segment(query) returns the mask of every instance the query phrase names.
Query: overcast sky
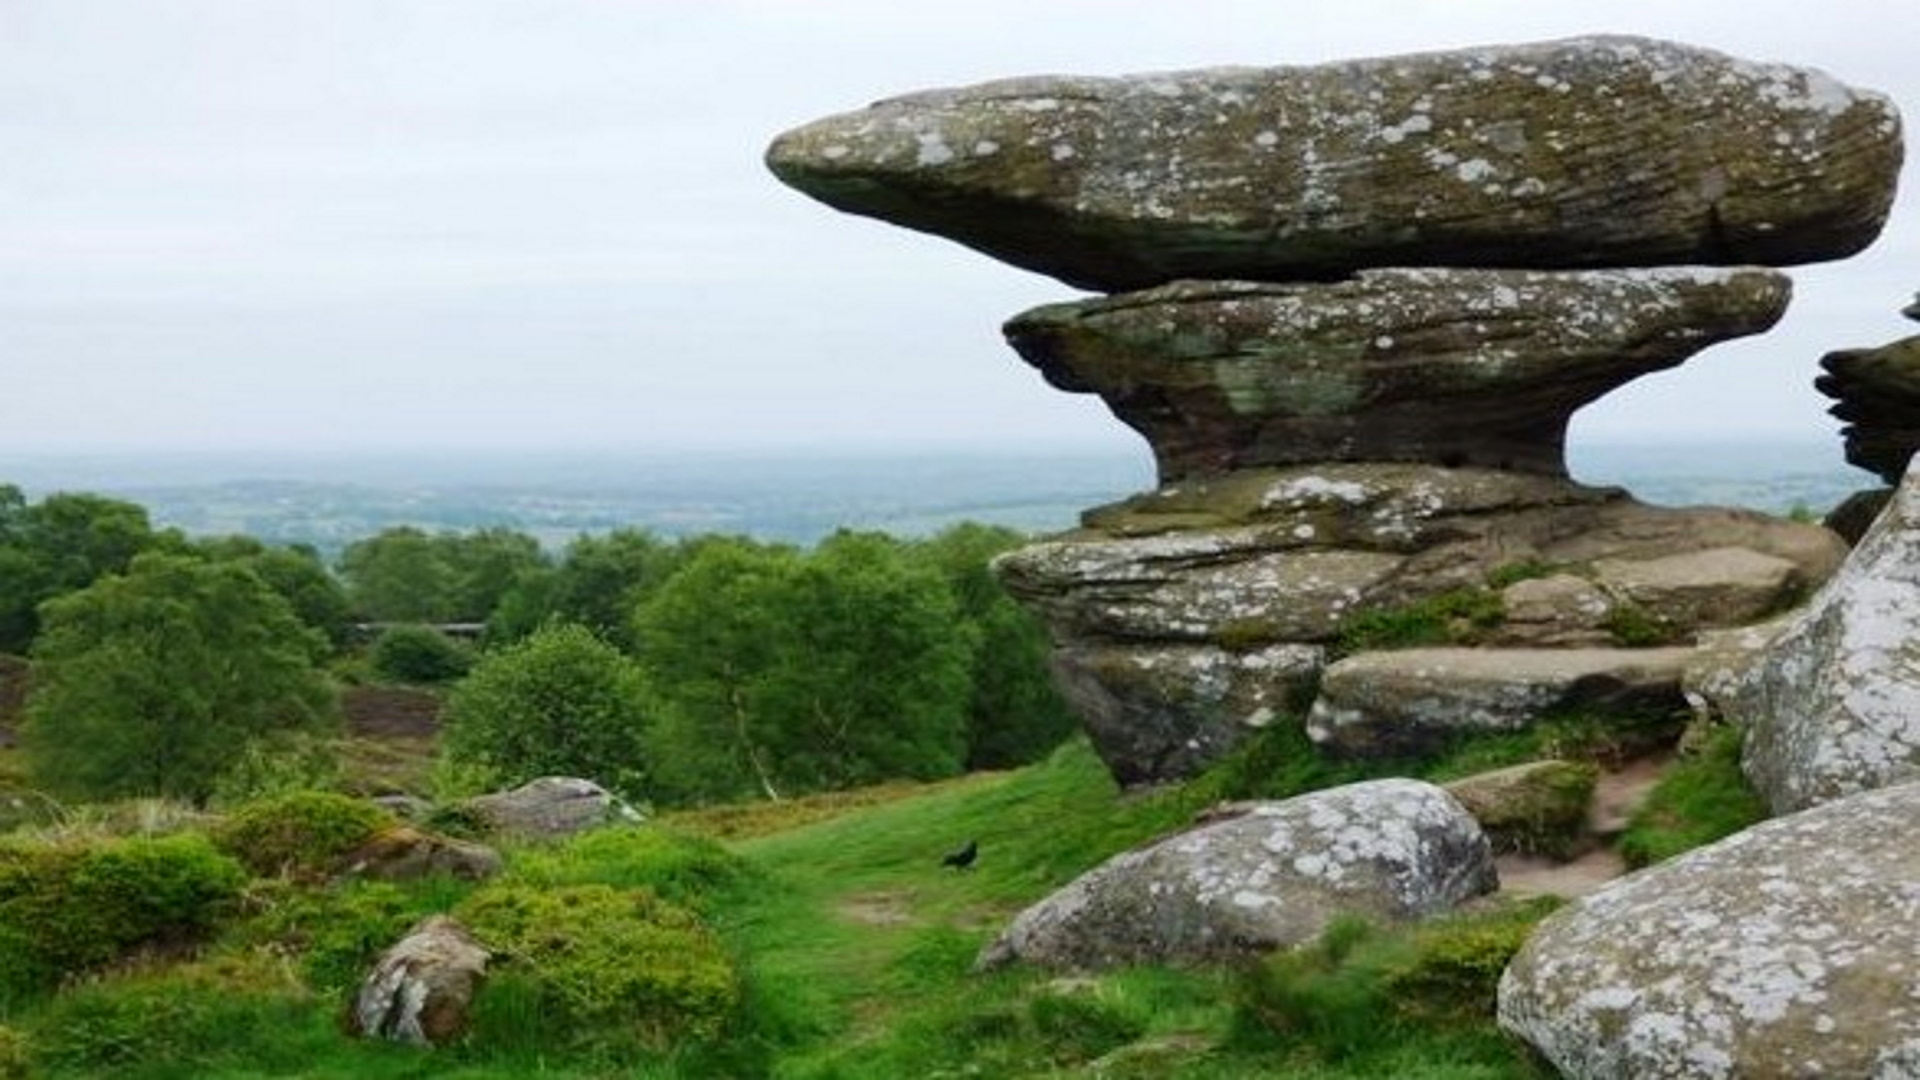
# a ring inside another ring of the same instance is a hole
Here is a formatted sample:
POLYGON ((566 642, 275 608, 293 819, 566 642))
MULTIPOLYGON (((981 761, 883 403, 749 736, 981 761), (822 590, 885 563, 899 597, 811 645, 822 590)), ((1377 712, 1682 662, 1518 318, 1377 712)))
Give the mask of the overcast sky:
MULTIPOLYGON (((940 446, 1137 448, 1096 399, 1051 390, 1000 341, 999 322, 1024 308, 1077 295, 1067 287, 932 237, 836 213, 776 183, 759 161, 768 139, 790 126, 910 90, 1033 73, 1113 74, 1229 64, 1295 63, 1606 31, 1648 34, 1819 68, 1920 114, 1919 16, 1881 0, 1252 0, 1242 3, 1017 0, 716 2, 581 0, 0 0, 0 454, 32 450, 940 446)), ((1896 315, 1920 284, 1920 211, 1909 185, 1879 243, 1851 261, 1796 270, 1797 300, 1780 327, 1618 392, 1575 422, 1581 437, 1809 435, 1833 430, 1809 384, 1824 350, 1889 341, 1920 329, 1896 315)))

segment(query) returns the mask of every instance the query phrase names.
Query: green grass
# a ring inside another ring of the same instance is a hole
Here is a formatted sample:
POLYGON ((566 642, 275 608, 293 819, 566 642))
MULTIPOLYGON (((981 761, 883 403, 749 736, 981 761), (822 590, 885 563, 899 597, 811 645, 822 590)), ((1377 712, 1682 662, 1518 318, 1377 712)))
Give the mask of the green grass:
MULTIPOLYGON (((650 889, 704 918, 739 975, 740 1004, 712 1038, 664 1045, 658 1035, 554 1038, 554 1002, 525 971, 504 963, 486 989, 468 1042, 428 1052, 362 1042, 341 1035, 336 1022, 357 975, 397 932, 426 913, 459 907, 475 888, 459 882, 316 885, 292 879, 257 883, 240 915, 196 959, 152 958, 72 986, 0 1019, 22 1035, 43 1076, 404 1078, 777 1077, 783 1080, 877 1080, 902 1076, 1303 1077, 1338 1080, 1393 1074, 1427 1080, 1487 1080, 1534 1075, 1490 1023, 1490 1001, 1465 1011, 1447 1005, 1444 1025, 1394 1021, 1390 1037, 1360 1056, 1339 1039, 1282 1035, 1261 1021, 1245 971, 1144 968, 1065 978, 1022 967, 975 976, 973 959, 1014 913, 1117 852, 1178 828, 1214 799, 1285 795, 1359 777, 1358 768, 1321 761, 1295 726, 1278 726, 1198 782, 1149 794, 1122 793, 1085 742, 1074 742, 1035 767, 747 813, 679 815, 670 825, 601 831, 556 847, 508 849, 507 883, 516 887, 650 889), (977 839, 981 857, 967 872, 941 867, 940 854, 977 839), (691 833, 701 828, 741 837, 725 842, 691 833)), ((1393 992, 1407 997, 1407 970, 1486 976, 1488 949, 1457 933, 1455 970, 1436 963, 1399 971, 1393 992)), ((1446 987, 1432 1001, 1458 1003, 1463 994, 1446 987)))
POLYGON ((1737 728, 1723 727, 1714 730, 1696 753, 1677 762, 1662 777, 1632 817, 1618 847, 1630 867, 1642 867, 1723 838, 1766 819, 1766 804, 1750 787, 1740 769, 1741 733, 1737 728))

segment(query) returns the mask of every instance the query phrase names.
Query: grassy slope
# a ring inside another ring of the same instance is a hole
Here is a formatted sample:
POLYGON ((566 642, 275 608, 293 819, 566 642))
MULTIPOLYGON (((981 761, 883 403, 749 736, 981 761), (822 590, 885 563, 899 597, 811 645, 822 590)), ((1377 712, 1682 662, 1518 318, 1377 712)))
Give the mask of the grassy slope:
MULTIPOLYGON (((1246 1077, 1281 1075, 1329 1080, 1391 1075, 1440 1080, 1486 1080, 1537 1075, 1479 1019, 1466 1039, 1395 1029, 1359 1054, 1329 1053, 1250 1021, 1244 974, 1143 969, 1066 980, 1030 970, 971 975, 972 958, 1013 913, 1118 851, 1183 824, 1207 794, 1206 785, 1150 796, 1122 796, 1086 745, 1076 742, 1036 767, 918 787, 898 786, 824 818, 820 806, 798 805, 751 822, 761 832, 728 843, 752 867, 744 885, 716 887, 699 899, 748 973, 745 1015, 724 1043, 660 1058, 559 1048, 536 1017, 514 1017, 509 981, 500 983, 470 1045, 426 1053, 350 1040, 334 1029, 349 981, 314 987, 279 945, 232 932, 192 969, 164 968, 63 993, 52 1009, 9 1018, 37 1043, 49 1023, 126 1044, 114 1068, 48 1069, 47 1076, 232 1077, 631 1077, 775 1076, 794 1080, 961 1076, 1246 1077), (939 856, 971 838, 980 841, 980 861, 966 872, 942 868, 939 856)), ((612 844, 587 840, 556 850, 509 852, 511 875, 533 882, 643 883, 650 872, 612 844)), ((398 901, 412 917, 452 905, 464 888, 445 883, 414 888, 398 901)), ((668 829, 740 829, 739 815, 693 814, 669 820, 668 829)))

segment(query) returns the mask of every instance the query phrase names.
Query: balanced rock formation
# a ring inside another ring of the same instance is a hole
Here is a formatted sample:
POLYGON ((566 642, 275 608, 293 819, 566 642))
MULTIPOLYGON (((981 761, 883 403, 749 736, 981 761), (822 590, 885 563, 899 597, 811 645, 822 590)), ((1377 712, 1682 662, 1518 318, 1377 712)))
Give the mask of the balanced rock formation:
POLYGON ((1678 364, 1712 343, 1769 329, 1786 309, 1791 285, 1783 274, 1758 268, 1693 268, 1570 272, 1399 269, 1366 271, 1340 283, 1291 285, 1189 281, 1103 299, 1041 307, 1010 320, 1005 331, 1014 348, 1059 389, 1098 393, 1120 419, 1143 434, 1155 451, 1162 483, 1253 467, 1332 461, 1414 461, 1564 474, 1563 439, 1571 413, 1635 377, 1678 364))
MULTIPOLYGON (((1084 515, 1082 528, 999 558, 1001 581, 1050 625, 1059 680, 1115 776, 1128 785, 1184 778, 1283 716, 1296 723, 1327 654, 1371 648, 1365 628, 1406 616, 1432 620, 1446 643, 1557 650, 1675 643, 1776 612, 1826 580, 1845 550, 1830 532, 1752 513, 1652 508, 1566 478, 1562 450, 1570 414, 1625 381, 1681 362, 1712 343, 1770 328, 1789 299, 1788 279, 1767 267, 1842 257, 1872 242, 1891 204, 1903 146, 1892 103, 1807 69, 1752 63, 1702 49, 1636 38, 1599 37, 1292 68, 1230 68, 1128 77, 1019 79, 900 97, 780 135, 766 157, 780 179, 835 207, 931 232, 1110 297, 1037 307, 1005 324, 1010 344, 1056 388, 1097 394, 1153 448, 1160 489, 1084 515)), ((1370 718, 1368 742, 1422 741, 1433 732, 1406 714, 1370 718)), ((1531 693, 1500 725, 1530 723, 1565 694, 1531 693)), ((1541 671, 1570 659, 1550 654, 1513 661, 1541 671)), ((1352 711, 1329 699, 1322 719, 1352 711)))
POLYGON ((360 987, 346 1020, 354 1034, 423 1046, 441 1045, 458 1036, 468 1026, 473 998, 484 980, 489 954, 456 919, 437 914, 414 926, 402 939, 383 954, 360 987))
POLYGON ((1743 758, 1744 772, 1775 813, 1788 813, 1851 794, 1920 777, 1920 475, 1908 474, 1895 497, 1834 578, 1794 615, 1741 675, 1729 711, 1747 729, 1743 758))
POLYGON ((980 955, 976 967, 988 969, 1019 961, 1059 970, 1089 970, 1134 963, 1200 963, 1227 960, 1312 940, 1338 913, 1358 911, 1385 920, 1404 921, 1444 912, 1497 886, 1488 840, 1474 819, 1443 789, 1414 780, 1378 780, 1245 807, 1243 813, 1115 857, 1025 911, 980 955))
POLYGON ((1808 69, 1746 62, 1705 49, 1632 37, 1593 37, 1301 67, 1228 68, 1116 78, 1023 78, 899 97, 785 133, 768 150, 768 166, 785 182, 834 207, 948 237, 1000 259, 1096 291, 1139 289, 1181 278, 1326 281, 1371 266, 1553 268, 1752 263, 1783 265, 1845 257, 1872 242, 1888 214, 1901 157, 1899 117, 1889 101, 1808 69))
POLYGON ((1499 987, 1499 1023, 1537 1049, 1562 1075, 1590 1080, 1671 1077, 1765 1080, 1804 1077, 1909 1077, 1920 1074, 1920 1008, 1913 999, 1920 954, 1920 845, 1913 844, 1912 823, 1920 813, 1920 785, 1910 784, 1851 797, 1769 822, 1623 879, 1555 914, 1539 926, 1507 968, 1499 987))

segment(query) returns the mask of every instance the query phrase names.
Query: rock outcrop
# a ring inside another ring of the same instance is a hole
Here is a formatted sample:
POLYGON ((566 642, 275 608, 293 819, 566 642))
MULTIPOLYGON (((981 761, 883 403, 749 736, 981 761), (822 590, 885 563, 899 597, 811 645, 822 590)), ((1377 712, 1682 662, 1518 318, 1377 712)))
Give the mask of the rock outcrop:
POLYGON ((1499 985, 1501 1026, 1532 1044, 1563 1075, 1591 1080, 1672 1077, 1760 1080, 1795 1077, 1905 1077, 1920 1074, 1920 1013, 1913 992, 1920 955, 1920 847, 1912 843, 1912 823, 1920 813, 1920 785, 1910 784, 1852 797, 1773 821, 1625 878, 1553 915, 1536 930, 1510 964, 1499 985))
POLYGON ((1488 840, 1472 818, 1442 789, 1413 780, 1380 780, 1316 792, 1280 802, 1252 804, 1240 814, 1113 858, 1020 914, 980 955, 977 966, 985 970, 1018 961, 1058 970, 1089 970, 1134 963, 1206 964, 1309 941, 1342 911, 1399 921, 1438 914, 1497 886, 1488 840))
POLYGON ((1115 78, 1023 78, 898 97, 783 134, 768 151, 768 164, 783 181, 834 207, 945 236, 1001 259, 1098 292, 1140 288, 1182 278, 1325 280, 1374 266, 1587 267, 1747 263, 1785 265, 1843 257, 1869 244, 1887 215, 1901 156, 1899 116, 1884 97, 1855 90, 1811 69, 1749 63, 1704 49, 1631 37, 1596 37, 1289 68, 1227 68, 1115 78))
POLYGON ((414 926, 402 939, 382 955, 360 987, 346 1020, 353 1034, 423 1046, 442 1045, 459 1035, 468 1026, 473 998, 485 978, 489 954, 457 920, 437 914, 414 926))
POLYGON ((1893 500, 1835 577, 1795 614, 1742 677, 1730 711, 1747 730, 1742 767, 1775 813, 1788 813, 1839 797, 1920 776, 1920 474, 1909 474, 1893 500))
POLYGON ((1635 377, 1680 363, 1709 344, 1769 329, 1786 308, 1791 283, 1778 272, 1749 267, 1564 272, 1431 269, 1372 270, 1329 284, 1272 285, 1230 281, 1180 282, 1151 290, 1035 309, 1013 318, 1004 329, 1014 348, 1058 389, 1098 393, 1117 417, 1143 434, 1155 451, 1162 484, 1244 468, 1335 461, 1411 461, 1564 474, 1563 440, 1571 413, 1635 377))
POLYGON ((603 824, 639 820, 639 815, 616 796, 590 780, 568 777, 540 777, 512 790, 475 797, 461 804, 461 808, 476 817, 491 831, 535 839, 560 839, 603 824))
POLYGON ((1520 730, 1543 716, 1572 709, 1627 714, 1674 711, 1685 704, 1679 685, 1692 648, 1543 650, 1460 648, 1420 648, 1362 653, 1328 667, 1306 723, 1311 739, 1337 755, 1391 758, 1432 753, 1468 734, 1520 730))
MULTIPOLYGON (((1681 362, 1711 343, 1770 328, 1788 302, 1788 280, 1768 267, 1842 257, 1872 242, 1886 218, 1904 150, 1892 103, 1819 73, 1639 38, 1596 37, 1291 68, 1229 68, 1117 78, 1025 78, 898 97, 780 135, 766 157, 780 179, 835 207, 942 235, 1019 265, 1113 296, 1034 308, 1005 324, 1010 344, 1056 388, 1097 394, 1153 448, 1160 490, 1086 513, 1082 528, 1000 558, 1002 582, 1050 624, 1060 679, 1113 773, 1129 785, 1186 777, 1299 705, 1325 654, 1380 647, 1367 628, 1408 614, 1438 622, 1428 635, 1450 643, 1556 649, 1673 644, 1774 613, 1824 581, 1845 550, 1830 532, 1749 513, 1655 508, 1566 478, 1562 450, 1570 414, 1625 381, 1681 362)), ((1530 723, 1553 695, 1533 694, 1499 724, 1530 723)))
POLYGON ((1878 348, 1840 350, 1828 353, 1819 361, 1826 373, 1814 381, 1818 390, 1837 400, 1828 413, 1846 422, 1843 432, 1846 461, 1878 476, 1888 485, 1898 484, 1916 448, 1920 448, 1920 337, 1915 335, 1878 348))
POLYGON ((504 865, 498 851, 484 845, 443 836, 408 825, 399 825, 381 831, 344 858, 342 872, 344 876, 393 881, 409 881, 435 876, 444 876, 470 881, 486 880, 499 874, 504 865))

